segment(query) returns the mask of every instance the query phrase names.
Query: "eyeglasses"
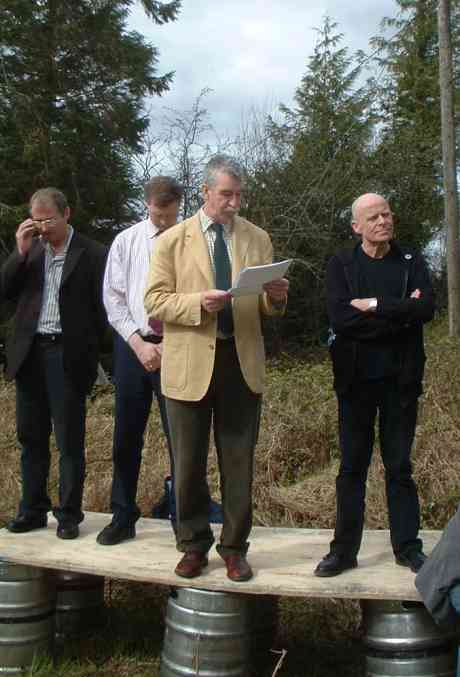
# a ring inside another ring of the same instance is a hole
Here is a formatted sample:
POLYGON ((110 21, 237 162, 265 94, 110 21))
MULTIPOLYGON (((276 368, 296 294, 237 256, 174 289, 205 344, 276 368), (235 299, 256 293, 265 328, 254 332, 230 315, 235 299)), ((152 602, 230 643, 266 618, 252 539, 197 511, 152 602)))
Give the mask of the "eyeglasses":
POLYGON ((58 218, 57 216, 47 218, 39 219, 31 217, 31 219, 34 223, 42 225, 48 225, 50 224, 58 218))

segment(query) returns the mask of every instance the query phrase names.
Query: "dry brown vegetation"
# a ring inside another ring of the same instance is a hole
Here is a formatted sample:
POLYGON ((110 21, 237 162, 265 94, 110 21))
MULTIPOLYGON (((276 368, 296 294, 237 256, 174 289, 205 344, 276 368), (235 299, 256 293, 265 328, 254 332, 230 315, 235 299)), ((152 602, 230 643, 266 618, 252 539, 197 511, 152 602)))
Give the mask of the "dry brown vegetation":
MULTIPOLYGON (((331 388, 329 363, 312 366, 304 364, 284 373, 270 372, 271 385, 269 407, 272 411, 272 421, 278 419, 276 428, 283 426, 283 419, 292 423, 285 427, 286 437, 276 450, 280 462, 276 464, 277 476, 269 491, 269 512, 283 523, 297 526, 333 528, 335 518, 335 477, 338 469, 339 457, 337 442, 336 403, 331 388), (281 396, 275 391, 278 379, 285 388, 281 396), (293 387, 290 391, 284 379, 288 379, 293 387)), ((424 395, 420 401, 418 424, 412 457, 415 476, 419 489, 422 512, 422 528, 441 529, 456 509, 460 501, 460 347, 458 340, 446 338, 447 328, 442 320, 428 330, 428 356, 424 395)), ((366 505, 366 528, 388 528, 383 468, 377 444, 369 474, 366 505)), ((266 423, 264 435, 275 425, 266 423)), ((277 431, 272 430, 272 438, 281 437, 277 431)), ((259 459, 264 452, 259 448, 259 459)))
MULTIPOLYGON (((339 456, 337 439, 336 402, 331 385, 330 365, 327 359, 314 363, 294 361, 287 356, 269 365, 260 436, 256 457, 254 491, 254 511, 256 524, 314 527, 333 527, 335 515, 335 480, 339 456)), ((460 500, 460 389, 460 347, 457 341, 446 337, 446 324, 440 320, 428 331, 428 360, 424 395, 421 399, 413 459, 415 475, 420 491, 424 528, 442 528, 460 500)), ((109 511, 109 497, 112 473, 111 452, 113 425, 113 391, 111 386, 96 388, 88 404, 87 433, 87 474, 84 501, 86 510, 109 511)), ((14 385, 0 380, 0 447, 3 469, 1 484, 0 520, 4 520, 15 511, 20 493, 19 457, 15 433, 14 385)), ((148 516, 152 505, 162 494, 164 477, 168 474, 169 464, 165 441, 161 430, 157 408, 154 404, 146 432, 138 498, 143 515, 148 516)), ((377 446, 369 474, 366 523, 369 528, 387 527, 383 472, 377 446)), ((218 476, 215 455, 212 450, 209 462, 209 482, 213 495, 219 499, 218 476)), ((57 454, 54 449, 50 484, 51 492, 56 495, 57 454)))
MULTIPOLYGON (((335 476, 338 465, 336 402, 331 386, 330 366, 327 359, 313 363, 295 361, 285 356, 269 366, 261 432, 257 451, 254 490, 255 520, 257 524, 313 527, 332 527, 335 519, 335 476)), ((415 475, 420 491, 423 528, 442 528, 460 501, 460 342, 447 338, 447 323, 441 319, 428 330, 428 357, 425 392, 420 404, 419 419, 413 456, 415 475)), ((307 674, 301 667, 305 660, 312 666, 308 674, 320 677, 334 674, 334 662, 342 661, 342 674, 356 674, 356 654, 351 650, 359 634, 359 610, 356 603, 338 600, 320 601, 281 600, 281 629, 278 644, 288 649, 288 655, 279 674, 293 677, 307 674)), ((110 639, 107 649, 85 646, 87 658, 83 665, 70 656, 70 662, 52 668, 43 666, 37 675, 131 675, 157 675, 161 631, 147 643, 139 639, 151 624, 144 617, 162 613, 152 611, 153 600, 159 598, 159 609, 164 608, 164 593, 153 588, 150 595, 131 584, 114 583, 110 606, 136 630, 123 644, 119 636, 116 651, 110 639), (148 598, 148 606, 140 602, 148 598)), ((87 443, 87 477, 84 502, 87 510, 108 512, 111 477, 111 458, 113 395, 111 385, 96 390, 88 406, 87 443)), ((14 414, 14 387, 0 380, 0 446, 3 470, 1 484, 0 519, 3 523, 15 512, 20 494, 19 457, 16 444, 14 414)), ((168 457, 155 404, 146 434, 138 499, 144 515, 149 515, 152 505, 162 494, 163 480, 168 471, 168 457)), ((366 522, 368 528, 387 528, 387 523, 382 464, 376 452, 369 475, 366 522)), ((218 500, 218 476, 214 452, 210 455, 209 480, 212 492, 218 500)), ((56 496, 57 456, 54 451, 50 486, 56 496)))

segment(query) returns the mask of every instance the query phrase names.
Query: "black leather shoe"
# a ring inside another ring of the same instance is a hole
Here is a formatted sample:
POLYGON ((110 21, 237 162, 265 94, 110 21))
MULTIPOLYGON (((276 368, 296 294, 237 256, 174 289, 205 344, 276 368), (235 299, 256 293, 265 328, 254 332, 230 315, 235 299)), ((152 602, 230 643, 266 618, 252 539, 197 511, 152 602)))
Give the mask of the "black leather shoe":
POLYGON ((347 570, 352 569, 357 567, 357 561, 356 557, 349 557, 333 553, 329 553, 318 564, 314 572, 315 575, 321 577, 330 577, 338 575, 347 570))
POLYGON ((135 525, 123 526, 117 524, 112 521, 99 533, 96 540, 100 545, 115 545, 127 540, 135 538, 136 534, 135 525))
POLYGON ((414 550, 404 553, 400 553, 395 555, 395 560, 398 565, 410 568, 412 572, 416 573, 420 570, 424 563, 427 559, 427 557, 422 551, 418 550, 414 550))
POLYGON ((19 514, 9 522, 6 527, 11 533, 25 533, 36 529, 45 528, 47 525, 47 516, 33 516, 33 517, 21 514, 19 514))
POLYGON ((74 539, 79 536, 79 528, 78 524, 59 524, 56 533, 58 538, 66 540, 74 539))

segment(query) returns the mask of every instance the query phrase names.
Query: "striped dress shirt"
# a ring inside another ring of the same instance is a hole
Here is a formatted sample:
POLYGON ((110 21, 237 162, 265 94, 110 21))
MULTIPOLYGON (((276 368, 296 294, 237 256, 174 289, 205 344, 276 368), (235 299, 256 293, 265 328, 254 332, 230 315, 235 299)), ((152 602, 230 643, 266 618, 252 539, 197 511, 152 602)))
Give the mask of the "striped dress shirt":
MULTIPOLYGON (((214 248, 216 237, 216 232, 212 227, 214 222, 204 211, 203 209, 200 209, 199 216, 201 228, 207 243, 212 267, 215 274, 214 261, 214 248)), ((232 265, 232 243, 233 225, 223 224, 223 235, 229 257, 230 262, 232 265)))
POLYGON ((49 242, 44 245, 45 251, 45 260, 44 281, 43 298, 37 328, 37 333, 42 334, 53 334, 62 333, 62 329, 60 320, 59 301, 59 290, 61 282, 64 263, 74 231, 71 225, 69 228, 69 232, 62 251, 55 255, 49 242))
POLYGON ((150 264, 150 260, 155 244, 157 236, 161 233, 160 229, 153 225, 150 219, 146 219, 123 231, 116 236, 109 251, 103 285, 103 299, 109 322, 126 342, 132 334, 139 331, 143 337, 153 333, 148 321, 148 317, 144 308, 144 296, 150 264))

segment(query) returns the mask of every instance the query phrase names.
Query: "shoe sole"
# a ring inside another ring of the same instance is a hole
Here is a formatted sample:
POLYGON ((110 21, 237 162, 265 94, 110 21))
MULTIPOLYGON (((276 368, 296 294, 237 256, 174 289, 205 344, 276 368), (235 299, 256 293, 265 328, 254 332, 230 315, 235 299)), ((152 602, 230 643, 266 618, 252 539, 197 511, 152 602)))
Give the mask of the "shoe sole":
POLYGON ((24 533, 28 533, 32 531, 47 528, 48 524, 44 524, 44 525, 33 527, 29 529, 9 529, 7 525, 6 529, 11 533, 20 534, 24 533))
POLYGON ((253 578, 253 574, 248 575, 236 578, 234 577, 230 577, 227 573, 227 578, 232 581, 235 582, 246 582, 252 579, 253 578))
POLYGON ((96 541, 99 545, 106 546, 112 546, 120 544, 126 541, 134 539, 136 536, 135 532, 134 534, 126 536, 121 539, 114 541, 109 542, 105 542, 101 540, 99 540, 99 535, 96 539, 96 541))
POLYGON ((339 570, 325 571, 320 571, 316 570, 313 572, 315 576, 320 577, 332 577, 337 576, 347 571, 357 568, 357 563, 348 566, 339 570))
POLYGON ((75 533, 77 534, 68 535, 56 534, 59 539, 64 540, 73 540, 79 537, 79 533, 75 533))

